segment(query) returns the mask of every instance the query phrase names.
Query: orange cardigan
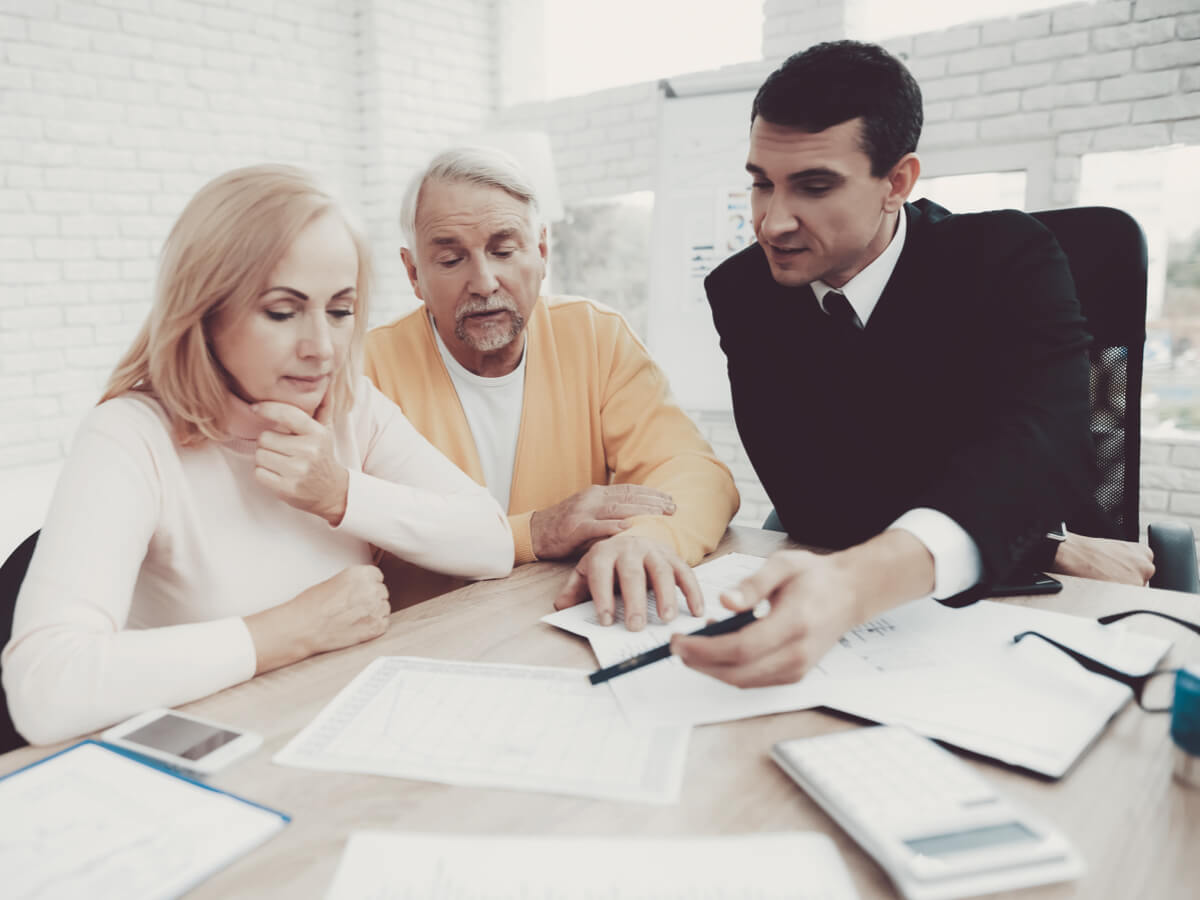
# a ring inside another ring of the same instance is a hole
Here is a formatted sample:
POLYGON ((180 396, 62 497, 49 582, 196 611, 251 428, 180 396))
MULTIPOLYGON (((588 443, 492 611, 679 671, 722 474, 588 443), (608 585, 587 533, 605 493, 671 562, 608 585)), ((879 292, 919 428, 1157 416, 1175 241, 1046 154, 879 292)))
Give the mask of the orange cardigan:
MULTIPOLYGON (((515 564, 534 561, 529 525, 533 511, 551 506, 594 484, 637 483, 656 487, 672 495, 677 509, 672 516, 638 516, 628 532, 652 537, 675 549, 688 564, 695 564, 717 544, 740 502, 732 476, 684 412, 670 398, 668 381, 620 314, 598 303, 575 297, 542 298, 535 306, 527 325, 525 391, 508 512, 515 540, 515 564)), ((366 373, 383 392, 400 406, 416 428, 473 479, 483 484, 483 473, 469 425, 435 343, 432 325, 423 305, 394 323, 373 330, 366 338, 366 373)))

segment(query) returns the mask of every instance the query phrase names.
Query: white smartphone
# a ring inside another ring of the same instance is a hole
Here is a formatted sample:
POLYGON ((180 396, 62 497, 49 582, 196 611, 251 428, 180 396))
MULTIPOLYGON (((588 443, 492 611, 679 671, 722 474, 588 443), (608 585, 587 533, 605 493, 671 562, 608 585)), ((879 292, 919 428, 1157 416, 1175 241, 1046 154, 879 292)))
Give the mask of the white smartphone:
POLYGON ((253 752, 262 744, 262 737, 255 733, 236 729, 170 709, 159 708, 146 711, 101 733, 102 741, 140 754, 193 774, 208 775, 253 752))

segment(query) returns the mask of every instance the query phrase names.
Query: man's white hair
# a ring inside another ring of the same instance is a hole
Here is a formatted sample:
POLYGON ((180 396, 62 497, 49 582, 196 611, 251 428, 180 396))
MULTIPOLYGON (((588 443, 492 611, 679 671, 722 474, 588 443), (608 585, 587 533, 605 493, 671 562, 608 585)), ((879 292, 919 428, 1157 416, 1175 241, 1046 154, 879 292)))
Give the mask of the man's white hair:
POLYGON ((420 194, 425 184, 432 181, 464 182, 500 189, 528 206, 530 224, 536 236, 539 226, 539 208, 533 185, 523 172, 515 159, 505 152, 487 147, 466 146, 448 149, 437 154, 426 167, 414 176, 406 189, 401 208, 400 223, 407 248, 416 251, 416 217, 420 194))

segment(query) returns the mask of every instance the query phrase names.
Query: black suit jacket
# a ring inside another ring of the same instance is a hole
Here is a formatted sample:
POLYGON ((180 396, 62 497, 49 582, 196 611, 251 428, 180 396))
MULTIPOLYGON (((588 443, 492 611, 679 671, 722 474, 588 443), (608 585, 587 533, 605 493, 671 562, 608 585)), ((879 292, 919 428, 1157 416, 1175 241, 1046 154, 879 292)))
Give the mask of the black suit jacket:
POLYGON ((958 602, 968 602, 1010 572, 1041 540, 1046 531, 1083 510, 1093 516, 1094 459, 1089 431, 1088 338, 1065 257, 1050 232, 1031 217, 1014 210, 955 216, 925 200, 906 205, 907 237, 899 262, 863 332, 841 330, 820 308, 810 287, 788 288, 775 283, 758 244, 724 261, 705 281, 707 293, 728 365, 735 417, 744 446, 786 530, 800 542, 840 549, 873 537, 908 509, 928 507, 947 513, 974 538, 982 554, 984 582, 958 602))

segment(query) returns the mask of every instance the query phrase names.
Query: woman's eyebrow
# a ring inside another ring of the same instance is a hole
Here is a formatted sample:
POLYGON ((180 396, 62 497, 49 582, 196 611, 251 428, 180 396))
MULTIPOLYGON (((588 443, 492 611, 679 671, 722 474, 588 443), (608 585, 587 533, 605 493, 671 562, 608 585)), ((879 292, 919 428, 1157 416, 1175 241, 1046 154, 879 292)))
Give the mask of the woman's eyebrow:
POLYGON ((283 286, 274 286, 262 292, 261 296, 277 291, 285 292, 293 296, 302 301, 308 301, 309 297, 302 292, 292 288, 283 286))
MULTIPOLYGON (((281 291, 289 294, 302 301, 308 302, 309 296, 296 289, 284 286, 274 286, 264 291, 260 296, 264 296, 275 291, 281 291)), ((348 286, 333 294, 331 299, 338 299, 348 294, 354 293, 356 290, 355 286, 348 286)))

